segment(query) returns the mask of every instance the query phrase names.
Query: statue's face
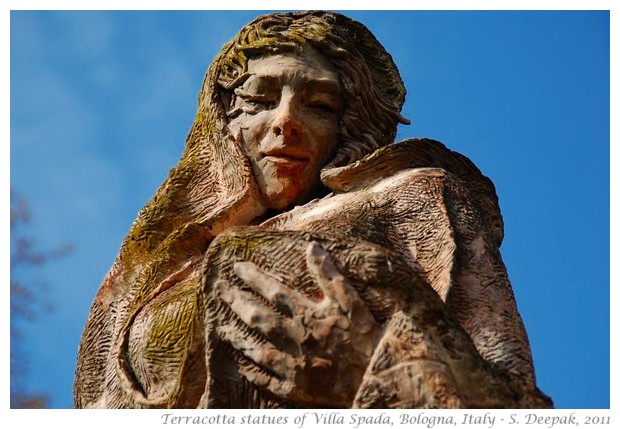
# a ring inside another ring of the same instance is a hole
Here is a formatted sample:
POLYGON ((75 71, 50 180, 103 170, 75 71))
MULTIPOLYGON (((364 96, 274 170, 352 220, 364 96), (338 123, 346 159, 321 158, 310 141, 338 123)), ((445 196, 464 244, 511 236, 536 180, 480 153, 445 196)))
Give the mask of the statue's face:
POLYGON ((305 202, 320 183, 320 171, 334 153, 338 142, 339 122, 343 104, 338 76, 333 65, 321 52, 306 44, 301 54, 285 53, 250 59, 248 63, 248 72, 250 76, 243 85, 235 90, 236 98, 233 108, 242 112, 230 121, 230 129, 239 129, 266 207, 280 210, 294 203, 299 204, 305 202))

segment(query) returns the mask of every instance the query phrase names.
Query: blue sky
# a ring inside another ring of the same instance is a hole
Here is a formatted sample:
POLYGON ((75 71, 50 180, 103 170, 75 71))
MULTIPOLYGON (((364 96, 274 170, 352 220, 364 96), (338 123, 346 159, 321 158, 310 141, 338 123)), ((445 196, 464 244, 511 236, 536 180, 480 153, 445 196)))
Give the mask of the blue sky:
MULTIPOLYGON (((505 224, 503 255, 532 347, 539 386, 562 408, 608 408, 610 404, 610 18, 608 11, 383 11, 347 11, 348 15, 367 25, 393 56, 409 91, 403 113, 413 124, 399 128, 399 139, 416 136, 436 139, 471 158, 496 185, 505 224)), ((26 332, 31 361, 30 388, 50 393, 53 408, 71 408, 73 375, 78 344, 91 302, 132 221, 178 160, 195 113, 197 96, 205 71, 219 49, 240 27, 261 13, 256 11, 120 12, 12 11, 10 15, 10 186, 29 200, 34 220, 29 232, 44 249, 70 242, 76 249, 68 256, 43 268, 36 276, 48 282, 54 311, 38 318, 26 332)))

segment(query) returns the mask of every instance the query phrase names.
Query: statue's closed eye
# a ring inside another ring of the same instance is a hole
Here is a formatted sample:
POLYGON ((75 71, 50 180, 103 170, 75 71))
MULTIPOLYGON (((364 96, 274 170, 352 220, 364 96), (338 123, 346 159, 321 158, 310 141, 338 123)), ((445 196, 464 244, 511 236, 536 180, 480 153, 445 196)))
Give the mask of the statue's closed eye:
POLYGON ((250 88, 250 90, 243 87, 239 87, 234 90, 234 94, 238 97, 238 101, 234 103, 235 107, 228 113, 229 117, 238 115, 239 113, 243 112, 251 114, 257 113, 260 111, 274 108, 277 104, 278 98, 272 91, 264 91, 259 88, 250 88))

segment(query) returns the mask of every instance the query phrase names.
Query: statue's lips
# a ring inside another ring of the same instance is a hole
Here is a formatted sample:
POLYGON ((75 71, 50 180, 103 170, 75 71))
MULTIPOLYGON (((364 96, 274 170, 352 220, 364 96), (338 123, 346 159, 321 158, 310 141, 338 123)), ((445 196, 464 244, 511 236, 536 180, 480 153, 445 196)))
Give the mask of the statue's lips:
POLYGON ((310 156, 295 153, 285 152, 270 152, 266 153, 262 153, 262 159, 277 165, 286 166, 300 166, 310 161, 310 156))

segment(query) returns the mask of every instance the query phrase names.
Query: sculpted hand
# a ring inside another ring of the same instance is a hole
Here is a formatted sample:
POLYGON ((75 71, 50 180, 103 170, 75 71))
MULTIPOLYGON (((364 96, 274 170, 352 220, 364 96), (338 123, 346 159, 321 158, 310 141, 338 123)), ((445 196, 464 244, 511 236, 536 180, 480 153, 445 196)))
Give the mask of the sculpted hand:
POLYGON ((245 334, 232 323, 221 325, 217 329, 220 336, 256 365, 240 365, 240 371, 248 380, 280 397, 309 404, 342 407, 350 406, 374 349, 382 333, 382 329, 356 291, 336 268, 329 254, 315 242, 307 247, 306 260, 308 271, 320 289, 316 296, 310 297, 288 286, 249 262, 242 262, 234 264, 234 271, 256 294, 235 287, 224 281, 216 282, 215 287, 221 298, 243 322, 267 341, 245 334))

